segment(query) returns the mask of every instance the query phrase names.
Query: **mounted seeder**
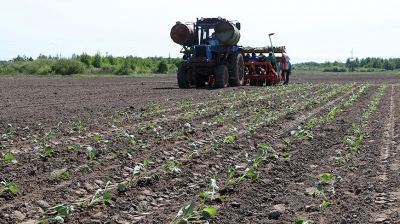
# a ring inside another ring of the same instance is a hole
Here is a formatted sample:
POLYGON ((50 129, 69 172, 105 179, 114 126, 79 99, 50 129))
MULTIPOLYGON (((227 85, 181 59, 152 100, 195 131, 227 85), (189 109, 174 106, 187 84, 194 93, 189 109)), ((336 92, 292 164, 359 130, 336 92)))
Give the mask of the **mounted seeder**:
POLYGON ((193 85, 197 87, 202 87, 208 85, 209 87, 224 88, 229 86, 254 85, 274 85, 282 81, 287 85, 289 76, 291 69, 291 65, 285 51, 285 47, 273 47, 271 42, 271 47, 261 48, 242 47, 238 44, 240 37, 240 23, 224 19, 220 18, 203 18, 199 19, 194 23, 184 23, 178 22, 171 28, 171 37, 174 42, 183 46, 182 52, 184 60, 178 70, 178 84, 180 88, 189 88, 193 85))

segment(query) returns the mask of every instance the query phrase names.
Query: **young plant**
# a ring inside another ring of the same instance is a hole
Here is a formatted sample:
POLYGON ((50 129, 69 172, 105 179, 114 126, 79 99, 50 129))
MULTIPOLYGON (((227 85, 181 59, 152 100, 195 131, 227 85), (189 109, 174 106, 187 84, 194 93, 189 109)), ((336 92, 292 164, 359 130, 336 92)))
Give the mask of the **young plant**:
POLYGON ((111 183, 111 181, 107 181, 107 182, 104 189, 100 188, 101 189, 96 190, 95 194, 89 199, 91 200, 86 200, 82 203, 82 207, 86 208, 89 207, 90 207, 96 203, 101 201, 102 202, 107 205, 109 205, 112 198, 112 194, 109 187, 111 183))
POLYGON ((14 195, 18 193, 19 193, 20 189, 19 188, 14 182, 10 181, 2 181, 3 182, 0 182, 1 186, 0 184, 0 194, 5 193, 3 192, 14 194, 14 195))
POLYGON ((16 132, 15 128, 10 124, 7 124, 7 127, 4 133, 1 134, 2 139, 6 139, 13 136, 16 132))
POLYGON ((93 147, 89 146, 87 148, 87 159, 90 159, 88 160, 93 161, 97 155, 97 153, 95 149, 93 147))
POLYGON ((48 157, 52 155, 54 152, 54 148, 50 145, 48 145, 44 147, 43 152, 44 157, 48 157))
POLYGON ((221 195, 216 191, 220 189, 217 185, 217 182, 215 177, 212 177, 210 181, 209 190, 207 191, 202 192, 199 194, 200 202, 200 206, 199 208, 201 209, 205 207, 205 203, 208 199, 211 201, 218 199, 220 200, 224 200, 226 197, 226 195, 221 195))
POLYGON ((341 112, 342 110, 338 107, 333 107, 330 112, 329 112, 325 118, 325 120, 326 122, 331 123, 336 119, 337 114, 341 112))
POLYGON ((193 202, 190 202, 189 204, 180 210, 174 219, 171 223, 172 224, 179 224, 200 223, 204 223, 202 224, 208 223, 208 219, 215 217, 217 214, 217 209, 213 207, 208 207, 197 210, 195 210, 196 206, 193 202))
POLYGON ((0 162, 3 162, 7 164, 8 163, 13 163, 13 164, 17 163, 17 160, 15 160, 14 156, 11 151, 8 151, 8 152, 4 154, 0 152, 0 162))
POLYGON ((46 212, 46 216, 40 219, 37 223, 38 224, 42 224, 53 223, 53 222, 62 224, 74 210, 74 206, 70 205, 59 204, 51 208, 46 212))
POLYGON ((236 136, 230 135, 228 136, 227 136, 223 142, 225 144, 234 144, 236 140, 236 136))
POLYGON ((313 140, 314 137, 313 136, 312 132, 308 130, 305 130, 302 126, 298 126, 298 129, 296 130, 291 131, 291 136, 293 136, 295 138, 302 140, 304 139, 309 140, 313 140))
POLYGON ((329 200, 330 197, 335 195, 335 189, 334 185, 342 179, 340 176, 335 176, 335 177, 328 173, 325 173, 320 175, 320 180, 316 183, 317 192, 305 192, 306 195, 311 196, 320 196, 322 197, 320 205, 321 208, 324 209, 330 206, 334 205, 334 203, 330 201, 329 200))
POLYGON ((196 131, 195 130, 190 123, 185 123, 183 127, 183 128, 182 132, 187 136, 192 134, 196 131))
POLYGON ((181 174, 182 172, 181 167, 180 169, 181 165, 181 164, 174 159, 175 158, 170 158, 166 163, 164 166, 165 170, 172 174, 172 175, 177 176, 181 174))
POLYGON ((313 224, 314 222, 310 220, 307 220, 304 218, 299 217, 298 219, 297 217, 294 223, 295 224, 313 224))
POLYGON ((87 131, 87 129, 85 126, 84 128, 84 124, 82 120, 77 120, 73 122, 73 125, 72 132, 76 132, 80 134, 87 131))
POLYGON ((362 144, 366 136, 366 134, 362 131, 360 127, 353 123, 352 125, 352 129, 353 135, 347 136, 344 137, 344 141, 346 145, 347 144, 350 155, 352 155, 359 152, 361 149, 362 144))
POLYGON ((291 151, 293 147, 293 142, 289 139, 291 138, 284 138, 283 141, 287 148, 287 151, 291 151))
POLYGON ((59 174, 59 178, 63 180, 66 180, 70 178, 70 174, 68 170, 66 170, 64 171, 59 174))
POLYGON ((82 149, 82 146, 77 145, 79 146, 68 145, 70 146, 67 146, 67 150, 70 152, 75 152, 80 153, 82 149))

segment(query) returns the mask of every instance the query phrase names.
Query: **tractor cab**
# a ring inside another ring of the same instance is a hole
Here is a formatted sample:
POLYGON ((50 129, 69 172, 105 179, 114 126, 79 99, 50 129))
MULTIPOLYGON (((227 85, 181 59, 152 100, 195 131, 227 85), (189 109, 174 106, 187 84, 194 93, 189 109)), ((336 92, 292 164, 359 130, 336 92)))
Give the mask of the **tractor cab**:
MULTIPOLYGON (((210 63, 215 65, 220 63, 219 57, 222 53, 222 50, 226 49, 226 47, 219 39, 217 34, 218 30, 216 30, 218 25, 224 22, 231 23, 227 20, 219 17, 217 18, 202 18, 198 19, 194 25, 194 35, 195 35, 192 48, 192 54, 186 59, 190 62, 197 63, 210 63)), ((240 27, 240 23, 236 23, 236 27, 240 27)))

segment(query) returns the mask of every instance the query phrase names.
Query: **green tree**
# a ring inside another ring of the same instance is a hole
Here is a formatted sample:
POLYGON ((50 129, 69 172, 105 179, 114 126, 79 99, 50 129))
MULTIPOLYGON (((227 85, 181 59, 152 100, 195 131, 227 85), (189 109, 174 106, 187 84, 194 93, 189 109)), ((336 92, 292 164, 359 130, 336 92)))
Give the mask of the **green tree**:
POLYGON ((119 75, 128 75, 132 73, 130 72, 132 72, 129 58, 126 58, 123 62, 119 69, 117 70, 116 74, 119 75))
POLYGON ((168 66, 166 62, 164 61, 162 61, 158 64, 157 73, 162 74, 166 74, 168 71, 168 66))
POLYGON ((96 54, 93 58, 93 59, 92 63, 93 67, 97 68, 101 68, 102 62, 102 58, 100 54, 101 53, 96 53, 96 54))
POLYGON ((85 53, 82 53, 79 57, 78 55, 78 60, 85 64, 87 67, 91 67, 92 63, 92 57, 89 55, 85 53))

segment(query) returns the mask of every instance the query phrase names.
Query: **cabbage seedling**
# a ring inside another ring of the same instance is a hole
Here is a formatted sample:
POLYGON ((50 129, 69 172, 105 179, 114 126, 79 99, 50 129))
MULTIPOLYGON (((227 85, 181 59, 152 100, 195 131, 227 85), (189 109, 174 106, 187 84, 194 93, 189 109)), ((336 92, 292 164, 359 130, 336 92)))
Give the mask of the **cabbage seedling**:
POLYGON ((303 218, 296 218, 295 222, 293 223, 296 224, 313 224, 314 222, 310 220, 307 220, 303 218))
POLYGON ((182 169, 181 171, 180 166, 181 166, 179 162, 178 162, 172 158, 169 161, 168 160, 164 166, 165 169, 169 172, 175 176, 177 176, 181 174, 182 173, 182 169))
POLYGON ((69 205, 59 204, 55 206, 49 209, 50 210, 46 212, 47 214, 46 216, 37 222, 37 224, 46 224, 50 222, 53 223, 53 222, 60 223, 60 224, 65 222, 65 219, 73 212, 74 208, 72 205, 69 205), (47 217, 50 215, 55 217, 46 218, 47 215, 47 217))
POLYGON ((7 192, 15 195, 15 194, 19 193, 20 189, 19 188, 14 182, 10 181, 4 181, 2 182, 1 183, 0 190, 0 194, 4 192, 7 192))
POLYGON ((9 125, 8 123, 7 128, 3 134, 0 136, 4 139, 6 139, 12 136, 16 133, 15 129, 10 123, 9 125))
POLYGON ((183 224, 196 223, 200 223, 204 224, 209 222, 207 220, 216 216, 217 214, 217 209, 213 207, 208 207, 197 210, 195 210, 196 205, 192 202, 191 201, 188 205, 181 209, 180 210, 174 219, 171 223, 172 224, 183 224))
POLYGON ((101 201, 106 204, 109 204, 111 199, 112 199, 112 195, 110 191, 109 193, 109 185, 112 183, 109 181, 108 180, 104 189, 101 188, 97 190, 90 200, 91 201, 87 201, 87 200, 82 203, 82 207, 89 207, 96 203, 97 202, 101 201))
POLYGON ((9 151, 5 154, 2 154, 0 151, 0 161, 3 161, 5 163, 13 163, 13 164, 17 163, 17 159, 16 161, 11 151, 9 151))
POLYGON ((235 143, 236 139, 236 137, 232 135, 230 135, 226 137, 224 141, 224 144, 231 144, 235 143))
POLYGON ((50 156, 54 153, 54 149, 51 145, 47 145, 43 150, 44 156, 46 157, 50 156))

